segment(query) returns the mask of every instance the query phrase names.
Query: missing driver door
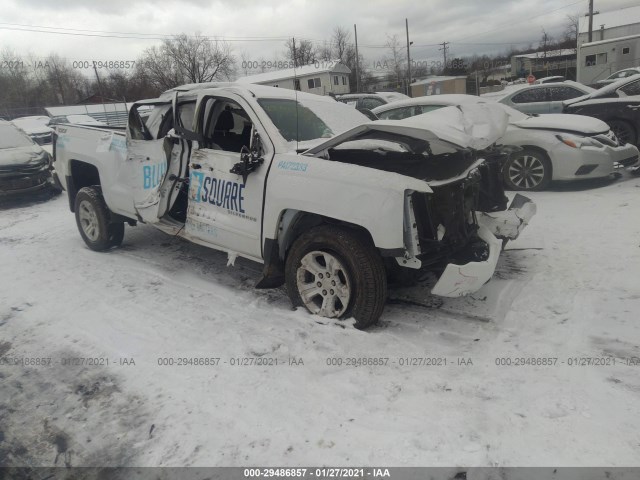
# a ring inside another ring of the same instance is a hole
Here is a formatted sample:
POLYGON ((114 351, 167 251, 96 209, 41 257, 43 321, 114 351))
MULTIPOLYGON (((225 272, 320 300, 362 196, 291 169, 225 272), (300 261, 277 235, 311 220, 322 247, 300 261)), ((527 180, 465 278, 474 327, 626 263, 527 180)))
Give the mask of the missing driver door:
POLYGON ((190 184, 186 231, 187 235, 220 248, 255 258, 261 258, 261 224, 263 196, 267 167, 267 162, 248 175, 244 183, 242 175, 229 172, 241 161, 241 147, 251 148, 252 129, 256 128, 256 121, 249 108, 243 108, 241 99, 236 99, 210 96, 202 99, 198 111, 196 128, 201 138, 199 148, 192 153, 190 165, 190 184))

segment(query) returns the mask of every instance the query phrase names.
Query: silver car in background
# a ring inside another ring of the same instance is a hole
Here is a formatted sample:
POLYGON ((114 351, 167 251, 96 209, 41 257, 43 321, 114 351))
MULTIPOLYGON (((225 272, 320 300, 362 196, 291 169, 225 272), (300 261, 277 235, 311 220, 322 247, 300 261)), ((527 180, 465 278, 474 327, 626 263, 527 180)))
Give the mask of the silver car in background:
POLYGON ((563 113, 563 101, 583 96, 596 91, 589 87, 579 83, 571 81, 563 81, 565 82, 535 84, 533 85, 520 85, 508 86, 504 90, 497 92, 493 92, 481 95, 485 100, 500 102, 524 113, 531 114, 563 113))
MULTIPOLYGON (((522 147, 509 158, 503 168, 503 180, 508 189, 515 190, 533 191, 546 189, 553 180, 572 180, 607 177, 619 166, 630 166, 637 163, 639 153, 637 148, 631 144, 621 145, 607 124, 597 119, 580 115, 560 114, 527 115, 506 105, 502 105, 509 116, 509 125, 505 134, 500 140, 500 144, 522 147)), ((413 98, 384 105, 372 111, 382 120, 397 120, 431 112, 436 115, 438 109, 450 106, 457 106, 473 103, 485 103, 485 99, 473 95, 446 94, 413 98)))

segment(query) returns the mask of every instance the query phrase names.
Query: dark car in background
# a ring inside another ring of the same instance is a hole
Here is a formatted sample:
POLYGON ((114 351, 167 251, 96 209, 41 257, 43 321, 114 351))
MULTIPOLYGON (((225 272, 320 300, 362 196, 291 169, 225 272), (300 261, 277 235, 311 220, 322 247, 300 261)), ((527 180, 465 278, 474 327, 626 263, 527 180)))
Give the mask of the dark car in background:
POLYGON ((632 76, 640 74, 640 67, 632 67, 615 72, 608 77, 604 79, 596 81, 595 87, 600 88, 603 86, 608 85, 618 80, 632 76))
POLYGON ((607 123, 613 131, 621 144, 630 143, 638 146, 640 142, 640 74, 619 80, 588 95, 564 102, 564 113, 585 115, 597 118, 607 123))
POLYGON ((0 199, 15 195, 32 193, 54 186, 51 169, 51 156, 21 130, 11 123, 0 119, 0 199))
POLYGON ((22 130, 38 144, 41 145, 50 145, 52 142, 52 136, 53 130, 48 125, 50 119, 46 116, 29 116, 12 119, 12 123, 22 130))

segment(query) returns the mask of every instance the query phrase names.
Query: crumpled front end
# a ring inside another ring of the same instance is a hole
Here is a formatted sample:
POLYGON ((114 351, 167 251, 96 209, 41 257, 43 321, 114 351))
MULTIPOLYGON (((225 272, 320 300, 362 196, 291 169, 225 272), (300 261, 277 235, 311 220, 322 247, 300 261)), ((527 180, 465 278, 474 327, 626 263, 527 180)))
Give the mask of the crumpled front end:
POLYGON ((507 241, 516 239, 536 213, 536 205, 527 197, 517 193, 508 208, 484 212, 479 210, 481 194, 485 179, 479 167, 472 167, 466 176, 453 182, 433 186, 433 194, 413 193, 405 209, 405 244, 408 248, 405 257, 395 258, 400 266, 417 269, 422 268, 443 272, 432 290, 433 295, 449 297, 463 296, 478 291, 493 275, 501 250, 507 241))
POLYGON ((478 290, 491 279, 495 270, 501 249, 501 241, 494 236, 486 226, 480 226, 478 230, 478 237, 486 244, 488 251, 486 259, 478 261, 473 261, 460 265, 453 263, 448 264, 438 281, 431 291, 432 294, 447 297, 460 297, 474 292, 478 290))
POLYGON ((33 164, 0 166, 0 197, 26 194, 41 190, 53 185, 50 168, 48 163, 35 163, 33 164))
POLYGON ((484 226, 497 238, 505 241, 517 239, 521 232, 528 224, 531 218, 536 214, 537 210, 536 204, 532 202, 529 198, 520 194, 516 194, 508 209, 503 211, 493 212, 489 213, 483 212, 477 212, 477 217, 479 225, 484 226))

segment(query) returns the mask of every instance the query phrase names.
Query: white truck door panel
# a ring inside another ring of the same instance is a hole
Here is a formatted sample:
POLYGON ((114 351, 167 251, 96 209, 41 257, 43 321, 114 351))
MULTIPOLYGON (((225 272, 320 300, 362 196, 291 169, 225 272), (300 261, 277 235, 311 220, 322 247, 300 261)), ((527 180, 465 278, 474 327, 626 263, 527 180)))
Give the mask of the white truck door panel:
POLYGON ((200 98, 196 113, 197 123, 198 148, 192 151, 189 169, 189 194, 185 235, 220 249, 256 259, 262 259, 262 213, 265 183, 273 148, 254 112, 244 99, 234 94, 210 95, 200 98), (261 144, 254 144, 265 160, 244 177, 238 173, 230 173, 234 166, 242 162, 241 150, 250 151, 253 135, 260 135, 261 144))
MULTIPOLYGON (((157 223, 160 219, 170 208, 176 197, 174 190, 176 186, 175 177, 180 177, 186 170, 186 161, 182 156, 183 149, 186 145, 185 141, 166 135, 156 138, 149 131, 142 127, 136 132, 130 127, 127 132, 127 147, 126 170, 133 197, 133 208, 139 218, 146 223, 157 223), (135 132, 137 137, 144 135, 144 139, 132 138, 135 132)), ((141 105, 133 105, 129 120, 129 125, 141 125, 142 122, 137 113, 137 108, 141 105)), ((167 107, 170 102, 155 107, 167 107)), ((171 111, 165 109, 165 114, 169 115, 171 111)))
POLYGON ((134 209, 145 223, 156 223, 159 219, 159 214, 161 191, 161 187, 165 182, 169 161, 164 139, 158 140, 131 140, 128 146, 127 164, 131 175, 134 209))
POLYGON ((186 227, 186 234, 231 251, 261 259, 261 223, 265 164, 248 176, 245 185, 241 175, 229 173, 234 165, 240 161, 240 153, 219 150, 201 149, 193 152, 191 160, 189 199, 186 227))

